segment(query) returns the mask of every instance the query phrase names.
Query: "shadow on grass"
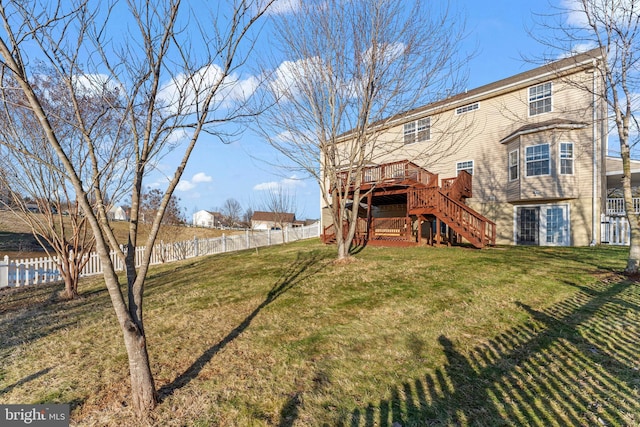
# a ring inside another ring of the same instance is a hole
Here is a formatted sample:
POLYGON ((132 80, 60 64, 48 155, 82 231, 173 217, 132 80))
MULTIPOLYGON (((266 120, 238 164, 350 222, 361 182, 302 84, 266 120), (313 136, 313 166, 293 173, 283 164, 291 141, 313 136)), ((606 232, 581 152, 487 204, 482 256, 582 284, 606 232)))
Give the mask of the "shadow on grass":
POLYGON ((33 374, 29 375, 10 385, 0 390, 0 396, 10 391, 16 387, 20 386, 48 373, 52 368, 48 367, 33 374))
POLYGON ((446 364, 433 373, 392 387, 388 398, 353 410, 337 424, 343 427, 453 425, 638 425, 640 421, 640 403, 638 399, 640 384, 640 363, 637 358, 640 348, 640 285, 627 281, 616 281, 609 283, 600 283, 590 287, 576 286, 580 290, 575 296, 543 311, 537 311, 523 304, 517 304, 530 314, 534 321, 511 329, 464 355, 451 340, 444 336, 438 338, 447 360, 446 364))
POLYGON ((248 328, 255 317, 265 308, 282 295, 300 283, 306 278, 310 277, 319 271, 323 268, 326 256, 319 252, 314 251, 309 253, 303 253, 299 252, 296 259, 283 273, 267 294, 263 302, 256 307, 241 323, 230 332, 219 342, 208 349, 197 359, 182 373, 170 383, 163 386, 159 389, 159 395, 160 401, 171 395, 177 390, 183 387, 197 377, 207 363, 227 345, 239 336, 248 328))

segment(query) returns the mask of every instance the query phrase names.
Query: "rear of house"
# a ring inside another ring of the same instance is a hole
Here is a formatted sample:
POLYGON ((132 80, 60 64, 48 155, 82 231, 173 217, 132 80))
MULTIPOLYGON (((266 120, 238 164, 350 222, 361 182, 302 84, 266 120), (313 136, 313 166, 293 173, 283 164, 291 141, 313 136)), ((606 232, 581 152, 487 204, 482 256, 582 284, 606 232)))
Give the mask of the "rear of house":
MULTIPOLYGON (((468 207, 495 224, 495 243, 525 245, 566 245, 581 246, 600 242, 600 218, 605 211, 607 188, 605 155, 606 141, 606 107, 598 93, 602 90, 597 69, 601 56, 597 49, 540 67, 403 114, 382 132, 378 144, 398 147, 376 156, 375 164, 382 165, 402 161, 410 162, 438 177, 455 178, 464 170, 472 176, 472 196, 463 201, 468 207)), ((406 199, 399 198, 392 203, 382 203, 372 211, 373 217, 406 217, 415 223, 421 219, 410 213, 406 199)), ((324 228, 330 225, 330 216, 325 205, 322 216, 324 228)))

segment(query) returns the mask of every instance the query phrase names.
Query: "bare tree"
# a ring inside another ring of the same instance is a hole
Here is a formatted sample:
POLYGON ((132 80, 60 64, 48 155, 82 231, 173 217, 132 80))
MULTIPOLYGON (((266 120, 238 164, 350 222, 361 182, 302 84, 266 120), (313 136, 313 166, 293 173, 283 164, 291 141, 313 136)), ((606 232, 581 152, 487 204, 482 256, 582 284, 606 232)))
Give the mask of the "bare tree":
MULTIPOLYGON (((593 95, 595 102, 604 102, 608 107, 608 117, 604 119, 612 121, 619 141, 623 172, 621 183, 631 235, 629 255, 625 272, 636 275, 640 268, 640 216, 634 212, 631 179, 631 150, 638 141, 637 135, 640 130, 634 110, 637 94, 640 90, 640 3, 634 0, 572 0, 563 3, 563 8, 552 7, 553 13, 542 15, 542 26, 552 35, 546 39, 534 34, 536 39, 557 53, 570 54, 588 49, 599 48, 602 54, 602 60, 598 65, 598 74, 591 84, 587 84, 581 89, 593 95)), ((594 114, 594 126, 598 119, 594 114)))
POLYGON ((274 105, 261 122, 263 136, 297 169, 318 181, 325 205, 329 207, 333 224, 349 223, 345 234, 341 226, 335 227, 339 259, 348 258, 356 227, 357 210, 362 196, 360 189, 363 169, 395 150, 401 149, 403 144, 382 139, 382 131, 398 114, 443 97, 455 90, 460 66, 456 61, 462 26, 461 20, 449 13, 448 5, 437 2, 391 0, 351 1, 330 0, 321 2, 302 2, 295 13, 281 17, 276 24, 276 37, 284 60, 274 72, 269 95, 274 105), (354 188, 351 201, 347 197, 354 188))
POLYGON ((224 224, 228 227, 237 227, 240 222, 242 213, 242 206, 236 199, 230 198, 224 201, 224 203, 219 212, 222 214, 224 224))
MULTIPOLYGON (((8 201, 0 204, 9 209, 30 228, 36 239, 48 256, 56 261, 65 284, 65 298, 74 298, 78 296, 78 284, 81 271, 88 260, 88 255, 93 249, 95 239, 77 200, 71 184, 57 155, 49 144, 35 114, 29 109, 14 107, 28 104, 24 94, 7 88, 18 86, 8 74, 1 90, 5 102, 0 113, 0 136, 5 144, 14 147, 4 154, 2 160, 4 166, 0 176, 0 187, 4 187, 10 197, 8 201), (38 153, 36 157, 27 153, 38 153)), ((82 137, 77 129, 69 125, 69 118, 64 115, 72 113, 71 100, 64 89, 64 83, 49 69, 40 69, 32 81, 33 89, 47 110, 57 112, 49 120, 51 126, 69 148, 82 137)), ((95 139, 114 141, 118 138, 118 119, 100 107, 104 98, 114 101, 115 95, 106 91, 98 96, 86 94, 81 101, 84 119, 99 123, 99 131, 94 135, 95 139)), ((116 196, 121 189, 122 179, 114 180, 114 168, 102 170, 103 183, 109 182, 111 186, 103 189, 107 197, 116 196)), ((78 168, 78 174, 83 179, 91 175, 85 166, 78 168)), ((81 147, 70 151, 77 160, 84 156, 81 147)), ((118 168, 118 177, 127 177, 127 168, 118 168)))
POLYGON ((264 196, 262 202, 262 210, 271 213, 273 220, 282 231, 284 233, 285 224, 292 221, 295 217, 297 205, 295 193, 286 188, 281 185, 271 187, 264 192, 264 196))
MULTIPOLYGON (((2 105, 9 114, 28 111, 35 116, 49 148, 55 154, 94 235, 96 249, 102 264, 105 282, 124 340, 130 368, 132 405, 141 415, 155 407, 158 398, 150 366, 143 317, 144 288, 152 251, 164 214, 196 143, 204 131, 225 141, 231 134, 220 125, 246 117, 245 97, 236 72, 245 62, 251 47, 252 27, 271 2, 256 0, 217 4, 209 10, 177 0, 158 2, 139 0, 102 4, 88 0, 57 1, 17 0, 0 3, 3 31, 0 36, 0 54, 2 105), (136 265, 134 249, 138 242, 142 190, 145 176, 169 149, 182 156, 173 173, 167 177, 167 185, 147 239, 141 265, 136 265), (107 220, 109 178, 121 179, 109 172, 126 166, 120 162, 122 152, 129 153, 126 163, 133 171, 126 183, 131 200, 128 240, 124 251, 120 247, 107 220), (67 124, 77 130, 78 139, 69 140, 54 124, 61 112, 48 106, 45 93, 39 93, 34 83, 39 75, 34 63, 42 63, 61 81, 70 104, 64 114, 67 124), (115 138, 103 138, 99 120, 87 115, 83 107, 87 93, 100 98, 99 108, 106 114, 117 114, 120 134, 115 138), (126 267, 126 294, 122 291, 109 250, 115 251, 126 267), (13 91, 23 94, 25 102, 14 103, 13 91), (130 25, 122 26, 122 16, 130 17, 130 25)), ((23 153, 44 164, 49 161, 38 152, 23 153)), ((20 148, 7 141, 2 141, 10 151, 20 152, 20 148)))

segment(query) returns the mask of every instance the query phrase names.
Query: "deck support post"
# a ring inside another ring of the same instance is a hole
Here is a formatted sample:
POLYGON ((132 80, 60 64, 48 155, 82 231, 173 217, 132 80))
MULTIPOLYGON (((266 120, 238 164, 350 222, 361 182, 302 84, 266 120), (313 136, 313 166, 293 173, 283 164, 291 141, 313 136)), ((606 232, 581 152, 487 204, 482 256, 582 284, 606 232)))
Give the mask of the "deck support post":
POLYGON ((439 218, 437 217, 436 216, 436 221, 435 240, 435 244, 436 246, 440 246, 441 244, 441 223, 439 218))

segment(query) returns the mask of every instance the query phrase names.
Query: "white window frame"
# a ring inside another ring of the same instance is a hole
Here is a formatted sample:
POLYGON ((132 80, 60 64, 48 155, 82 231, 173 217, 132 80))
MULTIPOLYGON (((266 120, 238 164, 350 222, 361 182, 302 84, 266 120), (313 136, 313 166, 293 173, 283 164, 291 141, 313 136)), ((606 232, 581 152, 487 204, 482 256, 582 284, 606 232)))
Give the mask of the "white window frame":
POLYGON ((525 177, 532 177, 547 176, 551 175, 551 152, 549 143, 543 143, 541 144, 532 145, 525 147, 525 177), (540 147, 542 146, 547 146, 547 156, 546 160, 548 164, 548 172, 540 174, 529 174, 529 169, 528 167, 530 163, 543 161, 546 159, 541 159, 535 158, 530 160, 527 151, 528 149, 532 149, 535 147, 540 147))
POLYGON ((419 142, 427 141, 431 139, 431 117, 427 117, 410 122, 404 124, 403 129, 403 143, 407 145, 419 142))
POLYGON ((463 170, 465 170, 471 174, 469 175, 473 175, 474 167, 474 161, 472 160, 468 160, 464 161, 461 161, 456 163, 456 176, 458 176, 459 172, 463 170), (467 167, 461 167, 465 164, 470 164, 465 166, 467 167))
POLYGON ((529 87, 527 92, 528 96, 528 113, 530 117, 554 111, 553 110, 553 82, 546 82, 541 84, 529 87), (542 102, 542 111, 536 106, 542 102), (545 100, 549 99, 549 104, 547 108, 545 100), (535 112, 532 112, 532 107, 536 104, 535 112))
POLYGON ((559 142, 559 160, 558 169, 560 175, 574 175, 575 161, 574 142, 559 142), (563 172, 563 162, 570 162, 571 168, 570 172, 563 172), (566 152, 563 152, 563 146, 571 146, 570 153, 570 157, 566 152))
POLYGON ((517 149, 509 152, 508 157, 508 176, 510 182, 518 180, 520 175, 519 172, 519 150, 517 149), (515 175, 514 177, 511 170, 515 170, 515 175), (515 162, 511 161, 515 159, 515 162))
POLYGON ((404 124, 403 129, 403 141, 405 145, 407 145, 412 144, 416 142, 416 129, 417 125, 415 121, 411 121, 413 122, 406 123, 404 124), (410 139, 409 141, 407 140, 410 139))
POLYGON ((571 208, 570 204, 564 203, 550 203, 548 204, 531 204, 517 205, 513 207, 513 244, 518 246, 518 241, 517 237, 518 233, 518 208, 540 208, 539 229, 538 242, 539 246, 570 246, 572 237, 571 228, 571 208), (554 242, 548 242, 547 217, 546 218, 547 212, 542 211, 549 208, 562 208, 566 214, 566 233, 564 234, 562 243, 554 242))
POLYGON ((475 102, 475 103, 465 105, 457 108, 456 111, 456 115, 458 115, 477 110, 479 109, 479 102, 475 102))

